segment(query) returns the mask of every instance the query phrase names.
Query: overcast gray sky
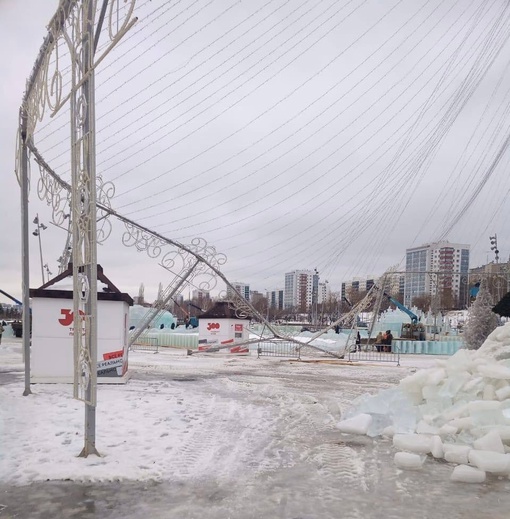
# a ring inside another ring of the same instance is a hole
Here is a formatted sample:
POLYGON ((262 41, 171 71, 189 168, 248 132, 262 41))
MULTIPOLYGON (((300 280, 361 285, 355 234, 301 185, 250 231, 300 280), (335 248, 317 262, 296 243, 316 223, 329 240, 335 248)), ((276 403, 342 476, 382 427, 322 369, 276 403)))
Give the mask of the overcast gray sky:
MULTIPOLYGON (((282 287, 285 271, 316 268, 334 291, 353 276, 377 275, 402 260, 406 248, 442 238, 472 245, 471 267, 492 259, 488 236, 497 232, 501 258, 508 259, 508 154, 503 147, 508 131, 510 104, 509 61, 510 9, 506 0, 263 0, 247 3, 235 0, 137 0, 135 12, 140 21, 100 65, 97 72, 97 171, 117 188, 111 205, 132 219, 184 244, 199 236, 229 257, 223 270, 232 281, 245 281, 258 291, 282 287)), ((18 297, 21 293, 19 219, 19 189, 13 172, 16 128, 23 89, 58 1, 0 0, 2 83, 0 141, 2 230, 0 287, 18 297)), ((117 286, 134 294, 142 281, 150 298, 155 295, 159 281, 170 281, 156 261, 122 245, 122 226, 114 222, 114 233, 98 250, 99 261, 117 286)), ((69 181, 69 112, 66 108, 54 118, 45 117, 38 125, 34 141, 52 168, 69 181)), ((37 198, 37 170, 33 164, 30 215, 38 213, 49 228, 42 233, 43 259, 55 274, 66 234, 50 224, 52 210, 37 198)), ((37 239, 31 236, 31 287, 41 284, 40 261, 37 239)), ((64 83, 69 80, 70 70, 63 68, 64 83)))

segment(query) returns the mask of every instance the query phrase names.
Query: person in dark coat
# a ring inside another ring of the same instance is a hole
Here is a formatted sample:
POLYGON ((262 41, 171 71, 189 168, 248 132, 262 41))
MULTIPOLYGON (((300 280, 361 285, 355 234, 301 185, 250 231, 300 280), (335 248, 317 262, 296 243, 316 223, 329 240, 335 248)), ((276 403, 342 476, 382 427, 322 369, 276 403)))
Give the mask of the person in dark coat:
POLYGON ((384 345, 385 343, 384 351, 389 352, 391 352, 391 348, 393 337, 391 330, 387 330, 385 336, 385 340, 384 345))

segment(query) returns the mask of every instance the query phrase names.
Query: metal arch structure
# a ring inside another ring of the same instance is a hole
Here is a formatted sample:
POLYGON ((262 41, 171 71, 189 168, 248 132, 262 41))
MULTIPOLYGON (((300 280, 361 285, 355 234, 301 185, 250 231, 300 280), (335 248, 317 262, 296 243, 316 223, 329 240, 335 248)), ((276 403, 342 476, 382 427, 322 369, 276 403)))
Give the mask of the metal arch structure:
MULTIPOLYGON (((159 264, 173 275, 173 279, 154 306, 148 310, 142 321, 130 337, 131 344, 144 333, 150 323, 164 310, 166 305, 184 283, 192 283, 200 289, 209 290, 214 289, 219 278, 227 285, 235 296, 230 303, 239 317, 251 316, 264 323, 268 333, 247 341, 231 343, 226 347, 239 346, 261 342, 276 342, 284 340, 295 344, 298 351, 306 347, 334 357, 342 358, 342 353, 338 354, 312 344, 314 340, 337 326, 349 322, 372 304, 377 289, 372 289, 363 300, 358 303, 347 313, 306 340, 299 340, 292 336, 281 332, 274 326, 243 297, 219 269, 226 261, 226 256, 218 252, 203 239, 197 238, 187 245, 168 238, 119 213, 111 207, 98 202, 98 210, 121 221, 125 227, 123 238, 124 245, 146 253, 149 257, 160 260, 159 264), (163 254, 165 247, 171 248, 163 254)), ((71 185, 62 179, 47 164, 32 142, 29 147, 40 170, 44 185, 57 185, 60 190, 71 191, 71 185)))
MULTIPOLYGON (((47 33, 27 83, 20 110, 20 120, 17 140, 16 173, 21 189, 22 223, 22 282, 24 310, 23 314, 25 365, 25 395, 30 394, 30 357, 29 286, 28 203, 30 178, 29 169, 29 148, 33 143, 35 128, 45 115, 54 116, 68 103, 70 108, 70 135, 72 187, 66 194, 71 200, 74 331, 75 378, 74 397, 85 402, 85 444, 80 457, 98 453, 95 447, 96 370, 97 358, 97 185, 95 161, 95 68, 137 21, 133 14, 136 0, 60 0, 56 13, 50 21, 47 33), (98 44, 105 20, 108 40, 98 53, 98 44), (66 64, 71 69, 71 82, 64 85, 63 68, 66 64)), ((58 183, 45 183, 42 176, 38 186, 39 197, 43 194, 52 205, 54 219, 59 224, 67 200, 62 197, 62 185, 58 183)))

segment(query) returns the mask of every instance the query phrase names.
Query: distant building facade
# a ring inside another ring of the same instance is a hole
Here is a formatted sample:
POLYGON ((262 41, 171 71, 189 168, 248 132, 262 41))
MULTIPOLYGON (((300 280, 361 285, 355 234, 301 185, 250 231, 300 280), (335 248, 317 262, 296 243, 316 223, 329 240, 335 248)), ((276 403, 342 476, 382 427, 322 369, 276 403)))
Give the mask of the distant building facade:
MULTIPOLYGON (((232 286, 240 293, 242 297, 248 301, 250 300, 250 285, 242 282, 231 282, 232 286)), ((233 290, 232 290, 230 286, 227 286, 227 293, 226 291, 227 298, 232 298, 235 294, 233 290)))
POLYGON ((196 304, 202 308, 205 308, 209 306, 211 302, 211 299, 209 291, 201 290, 193 290, 192 293, 192 301, 196 304))
POLYGON ((266 297, 261 293, 257 291, 252 291, 250 295, 250 300, 253 305, 257 305, 263 301, 267 300, 266 299, 266 297))
POLYGON ((279 310, 284 310, 284 289, 276 289, 271 291, 267 292, 267 298, 270 309, 271 308, 279 310))
POLYGON ((492 262, 469 270, 469 291, 470 301, 472 301, 478 292, 477 289, 483 281, 484 285, 490 292, 494 303, 497 303, 506 293, 510 291, 510 258, 508 262, 492 262))
POLYGON ((318 285, 318 303, 320 304, 328 302, 330 298, 331 292, 328 282, 319 282, 318 285))
MULTIPOLYGON (((381 282, 376 276, 368 276, 365 278, 357 277, 350 281, 343 282, 341 286, 341 297, 344 298, 357 300, 356 294, 365 295, 378 281, 381 282)), ((385 292, 403 302, 405 281, 405 275, 401 274, 393 274, 385 279, 385 292)))
POLYGON ((341 288, 341 297, 344 298, 344 297, 348 299, 353 296, 353 294, 361 293, 365 293, 369 291, 374 285, 376 281, 375 276, 365 278, 357 277, 352 280, 348 281, 342 283, 341 288))
POLYGON ((455 300, 461 307, 468 296, 467 278, 469 271, 470 246, 465 244, 456 244, 445 241, 427 244, 417 247, 406 249, 406 269, 404 295, 404 304, 410 308, 415 297, 440 295, 443 299, 443 304, 446 304, 446 299, 450 297, 452 305, 455 300))

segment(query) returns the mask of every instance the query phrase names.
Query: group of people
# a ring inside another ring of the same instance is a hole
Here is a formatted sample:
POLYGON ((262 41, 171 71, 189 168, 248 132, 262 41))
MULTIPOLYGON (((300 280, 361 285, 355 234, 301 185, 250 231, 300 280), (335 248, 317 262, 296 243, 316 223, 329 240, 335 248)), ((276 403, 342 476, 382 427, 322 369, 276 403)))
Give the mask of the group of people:
POLYGON ((379 332, 376 338, 375 342, 376 350, 379 352, 391 352, 391 347, 393 339, 393 336, 390 329, 385 332, 379 332))
MULTIPOLYGON (((381 352, 390 352, 392 351, 391 347, 393 339, 393 336, 390 329, 384 332, 379 332, 375 340, 375 345, 376 351, 381 352)), ((358 331, 356 336, 355 345, 351 352, 351 353, 358 352, 362 351, 361 346, 361 337, 359 331, 358 331)))

